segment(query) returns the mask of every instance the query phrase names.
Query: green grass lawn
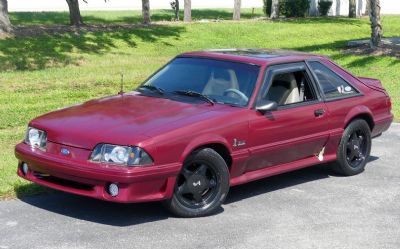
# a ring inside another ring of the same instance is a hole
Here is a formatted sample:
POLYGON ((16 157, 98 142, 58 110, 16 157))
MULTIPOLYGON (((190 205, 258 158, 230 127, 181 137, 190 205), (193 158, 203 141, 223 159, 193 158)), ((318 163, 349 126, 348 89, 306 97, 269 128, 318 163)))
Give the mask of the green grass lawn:
MULTIPOLYGON (((15 144, 22 140, 28 121, 38 115, 65 106, 101 96, 118 93, 119 87, 120 72, 125 73, 126 89, 132 89, 155 70, 180 52, 212 48, 248 47, 296 49, 331 56, 335 61, 355 74, 380 79, 391 95, 396 119, 400 121, 400 95, 399 91, 400 71, 400 60, 395 58, 370 56, 356 56, 344 54, 341 50, 349 40, 367 38, 370 31, 368 19, 326 18, 311 18, 295 20, 273 22, 262 20, 254 20, 183 24, 175 23, 129 30, 123 29, 101 32, 75 34, 47 35, 36 37, 10 38, 0 41, 0 197, 12 197, 16 195, 26 195, 42 192, 43 189, 20 179, 15 175, 17 162, 12 151, 15 144)), ((26 25, 45 23, 50 24, 67 23, 68 17, 65 13, 12 13, 12 19, 15 24, 26 25)), ((138 12, 127 12, 85 12, 84 17, 88 23, 136 22, 140 17, 138 12)), ((384 16, 382 20, 385 36, 400 36, 400 16, 384 16)), ((224 10, 207 11, 195 13, 199 19, 212 17, 213 13, 218 13, 223 19, 229 19, 232 14, 224 10)), ((167 11, 158 11, 156 20, 169 20, 173 14, 167 11)), ((244 15, 251 19, 251 14, 244 15)), ((262 12, 257 10, 258 16, 262 12)))

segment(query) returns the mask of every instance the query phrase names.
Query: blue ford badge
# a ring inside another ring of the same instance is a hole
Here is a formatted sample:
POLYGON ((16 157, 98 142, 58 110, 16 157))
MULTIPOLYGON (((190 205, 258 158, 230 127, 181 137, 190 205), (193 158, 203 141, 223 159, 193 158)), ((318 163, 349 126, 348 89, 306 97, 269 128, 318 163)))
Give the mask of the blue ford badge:
POLYGON ((67 149, 63 148, 61 150, 61 154, 65 155, 69 155, 70 153, 71 152, 67 149))

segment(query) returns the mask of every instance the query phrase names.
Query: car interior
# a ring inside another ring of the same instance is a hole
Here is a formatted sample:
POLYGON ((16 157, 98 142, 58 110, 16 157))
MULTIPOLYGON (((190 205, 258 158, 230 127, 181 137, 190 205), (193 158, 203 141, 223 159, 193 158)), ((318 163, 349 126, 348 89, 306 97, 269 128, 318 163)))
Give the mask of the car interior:
POLYGON ((241 90, 239 88, 238 80, 234 71, 234 70, 230 69, 220 68, 214 68, 211 73, 209 78, 204 88, 203 93, 203 94, 208 95, 218 95, 223 96, 226 90, 231 89, 241 90))
POLYGON ((297 72, 285 73, 274 75, 271 85, 264 99, 270 100, 276 102, 280 106, 293 104, 308 101, 314 100, 316 99, 311 87, 310 83, 306 77, 304 71, 299 71, 297 72))

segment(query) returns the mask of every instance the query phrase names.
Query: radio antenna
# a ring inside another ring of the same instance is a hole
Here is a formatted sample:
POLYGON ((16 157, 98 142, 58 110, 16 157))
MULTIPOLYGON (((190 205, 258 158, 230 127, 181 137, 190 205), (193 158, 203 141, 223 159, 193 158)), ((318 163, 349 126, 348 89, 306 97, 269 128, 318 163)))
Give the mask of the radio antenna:
POLYGON ((123 72, 120 72, 121 79, 120 80, 120 90, 118 94, 122 94, 121 95, 124 93, 124 76, 123 72))

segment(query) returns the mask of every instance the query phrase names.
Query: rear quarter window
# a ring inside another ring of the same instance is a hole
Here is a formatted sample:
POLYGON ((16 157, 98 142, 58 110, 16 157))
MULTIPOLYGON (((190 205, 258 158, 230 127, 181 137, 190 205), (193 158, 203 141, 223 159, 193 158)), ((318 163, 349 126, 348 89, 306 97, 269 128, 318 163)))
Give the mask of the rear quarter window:
POLYGON ((356 95, 359 93, 356 89, 334 72, 326 66, 319 62, 313 61, 308 63, 309 64, 315 75, 318 81, 321 90, 325 96, 327 100, 347 97, 356 95))

